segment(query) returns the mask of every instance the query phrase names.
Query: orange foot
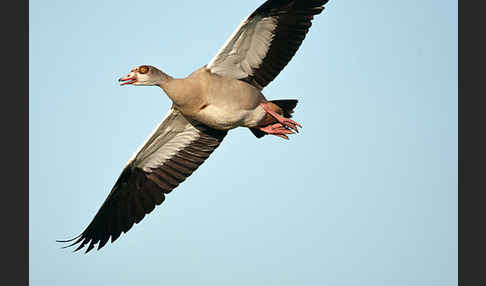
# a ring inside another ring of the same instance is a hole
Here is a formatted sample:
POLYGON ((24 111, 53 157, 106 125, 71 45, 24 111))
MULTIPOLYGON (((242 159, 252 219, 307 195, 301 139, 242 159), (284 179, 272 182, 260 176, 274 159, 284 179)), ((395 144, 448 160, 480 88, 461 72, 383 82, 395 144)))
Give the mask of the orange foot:
POLYGON ((282 116, 278 114, 269 108, 267 104, 263 103, 259 105, 261 105, 264 110, 278 121, 278 123, 268 125, 264 127, 258 128, 265 133, 275 135, 280 137, 284 139, 288 139, 288 136, 285 134, 294 134, 293 129, 295 132, 299 132, 297 127, 302 127, 300 124, 288 118, 282 116))
POLYGON ((285 134, 294 134, 294 132, 290 129, 286 127, 280 123, 276 123, 274 124, 270 124, 264 127, 260 127, 259 130, 271 135, 275 135, 284 139, 289 139, 287 135, 285 134))

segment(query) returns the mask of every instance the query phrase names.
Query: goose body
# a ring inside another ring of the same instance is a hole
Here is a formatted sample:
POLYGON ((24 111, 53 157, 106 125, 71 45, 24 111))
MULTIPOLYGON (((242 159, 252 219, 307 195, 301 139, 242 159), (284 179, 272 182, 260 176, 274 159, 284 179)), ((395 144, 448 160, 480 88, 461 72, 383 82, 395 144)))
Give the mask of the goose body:
POLYGON ((288 134, 294 134, 301 125, 290 118, 298 100, 291 99, 268 101, 262 93, 263 88, 271 82, 287 64, 300 46, 310 27, 314 16, 321 13, 327 0, 268 0, 243 20, 210 62, 184 78, 176 79, 153 66, 143 65, 132 69, 128 75, 119 79, 122 85, 151 85, 160 87, 173 103, 165 117, 128 161, 108 196, 90 223, 80 235, 72 239, 59 242, 73 242, 68 247, 79 244, 75 251, 87 246, 86 253, 97 245, 100 250, 109 240, 113 242, 123 233, 129 231, 133 225, 139 222, 158 205, 162 203, 167 195, 198 168, 220 144, 230 129, 241 127, 249 128, 258 139, 266 135, 274 135, 288 140, 288 134))
POLYGON ((244 81, 218 75, 213 73, 205 66, 197 70, 184 79, 176 79, 170 80, 163 84, 162 88, 168 96, 173 102, 175 108, 179 110, 186 116, 191 119, 196 120, 213 128, 221 130, 227 130, 238 127, 255 127, 259 125, 265 117, 266 113, 260 104, 267 102, 260 90, 244 81))

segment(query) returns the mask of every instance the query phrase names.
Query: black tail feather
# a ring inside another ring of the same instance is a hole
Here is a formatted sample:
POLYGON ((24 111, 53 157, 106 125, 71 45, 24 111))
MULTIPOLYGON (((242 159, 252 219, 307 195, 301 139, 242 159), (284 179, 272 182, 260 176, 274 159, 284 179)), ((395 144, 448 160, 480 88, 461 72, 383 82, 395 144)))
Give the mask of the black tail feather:
POLYGON ((293 110, 296 106, 298 102, 298 100, 292 99, 288 100, 275 100, 269 101, 279 106, 284 112, 283 116, 287 118, 291 118, 292 116, 291 114, 295 111, 293 110))
POLYGON ((258 138, 260 138, 266 135, 266 133, 256 128, 249 128, 252 133, 258 138))

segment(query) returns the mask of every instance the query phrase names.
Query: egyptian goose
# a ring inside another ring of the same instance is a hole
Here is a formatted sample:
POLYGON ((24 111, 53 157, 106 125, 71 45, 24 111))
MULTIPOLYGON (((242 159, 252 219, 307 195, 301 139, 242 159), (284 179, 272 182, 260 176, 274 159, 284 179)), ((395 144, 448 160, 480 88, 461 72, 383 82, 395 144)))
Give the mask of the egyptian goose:
POLYGON ((134 223, 138 223, 158 205, 164 201, 165 195, 169 193, 196 170, 220 144, 229 130, 238 127, 248 127, 258 139, 268 133, 288 140, 288 135, 298 131, 300 124, 290 119, 298 100, 280 100, 268 101, 260 91, 271 82, 287 64, 296 52, 309 30, 313 16, 321 13, 328 0, 268 0, 259 7, 245 19, 241 23, 211 61, 185 78, 177 79, 150 65, 143 65, 131 70, 128 75, 119 79, 122 85, 132 85, 159 86, 173 102, 170 111, 145 142, 128 162, 108 196, 91 222, 80 235, 72 239, 58 242, 74 242, 66 247, 80 244, 75 251, 89 244, 86 253, 92 250, 98 243, 98 250, 106 244, 110 237, 113 243, 123 232, 129 231, 134 223))

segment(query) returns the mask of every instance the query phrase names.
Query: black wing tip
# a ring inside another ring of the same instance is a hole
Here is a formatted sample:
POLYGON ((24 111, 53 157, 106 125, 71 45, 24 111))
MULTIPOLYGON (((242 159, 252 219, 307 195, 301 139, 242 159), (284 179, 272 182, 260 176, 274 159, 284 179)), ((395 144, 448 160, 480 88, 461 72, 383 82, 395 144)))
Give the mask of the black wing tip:
POLYGON ((80 237, 82 235, 78 235, 78 236, 71 239, 65 240, 55 240, 56 242, 61 243, 67 243, 72 241, 80 237))
POLYGON ((270 13, 274 9, 278 9, 287 6, 287 10, 288 8, 293 9, 293 7, 298 8, 309 8, 314 9, 316 8, 321 11, 316 13, 318 14, 324 9, 324 5, 329 2, 327 0, 300 2, 295 1, 297 0, 268 0, 261 5, 249 16, 250 18, 256 15, 266 15, 270 13), (291 7, 287 5, 292 5, 291 7), (303 7, 300 5, 304 5, 303 7))
POLYGON ((106 243, 102 245, 101 242, 94 242, 94 239, 83 236, 85 234, 81 234, 71 239, 65 240, 56 240, 56 242, 61 243, 68 243, 74 241, 74 242, 68 245, 60 247, 63 249, 75 246, 78 244, 81 244, 78 246, 73 251, 73 252, 77 252, 83 248, 88 244, 89 244, 87 250, 86 248, 85 254, 92 250, 97 244, 98 246, 97 250, 100 250, 106 243))

